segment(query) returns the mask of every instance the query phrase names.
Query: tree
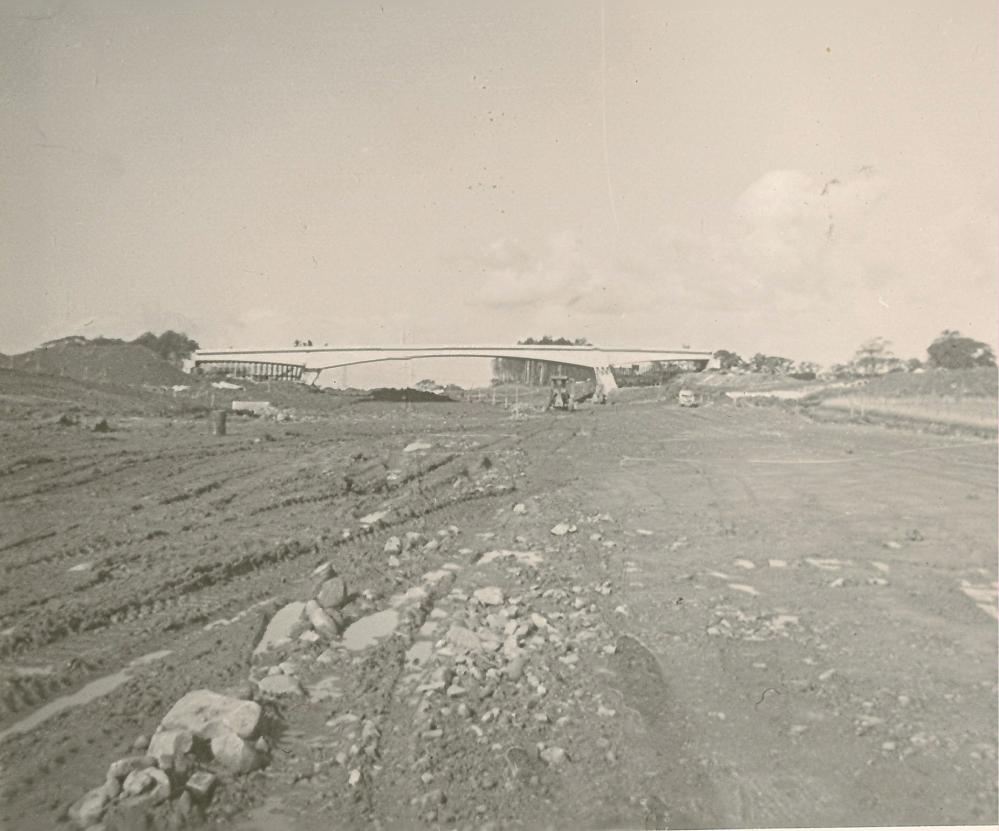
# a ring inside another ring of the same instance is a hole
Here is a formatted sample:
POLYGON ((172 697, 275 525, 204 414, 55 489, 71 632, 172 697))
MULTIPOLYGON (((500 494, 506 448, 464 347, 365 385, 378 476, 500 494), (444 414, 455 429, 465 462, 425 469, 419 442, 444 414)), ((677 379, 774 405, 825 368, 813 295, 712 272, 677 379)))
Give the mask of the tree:
POLYGON ((891 350, 891 343, 885 337, 875 337, 861 344, 854 356, 852 363, 858 373, 864 375, 878 375, 883 374, 899 366, 900 363, 891 350))
POLYGON ((722 349, 715 352, 713 355, 719 362, 720 369, 725 370, 736 368, 742 368, 746 366, 746 362, 737 354, 731 351, 722 349))
POLYGON ((168 330, 157 336, 151 332, 147 332, 135 339, 132 344, 146 347, 166 360, 175 361, 190 357, 193 352, 199 349, 199 344, 185 334, 168 330))
POLYGON ((936 368, 951 369, 964 369, 976 367, 996 367, 995 354, 990 346, 984 343, 962 335, 957 330, 946 330, 928 347, 929 365, 936 368))
POLYGON ((753 372, 773 374, 784 374, 788 372, 793 364, 793 360, 779 356, 771 356, 760 353, 756 353, 750 360, 750 366, 753 372))
POLYGON ((909 358, 905 363, 905 367, 908 372, 913 372, 923 368, 922 362, 917 358, 909 358))

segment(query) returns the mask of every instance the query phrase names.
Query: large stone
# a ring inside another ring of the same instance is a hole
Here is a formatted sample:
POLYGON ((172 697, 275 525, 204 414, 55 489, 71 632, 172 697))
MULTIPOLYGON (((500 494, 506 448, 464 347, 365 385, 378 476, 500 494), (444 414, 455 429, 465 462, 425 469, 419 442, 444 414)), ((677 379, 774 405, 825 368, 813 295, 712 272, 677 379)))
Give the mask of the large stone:
POLYGON ((107 805, 111 798, 105 785, 89 791, 79 798, 68 810, 68 816, 79 828, 84 829, 97 823, 103 815, 107 805))
POLYGON ((127 797, 138 796, 149 793, 151 804, 156 804, 169 798, 171 788, 169 778, 165 772, 154 766, 140 770, 135 770, 128 774, 122 786, 122 796, 127 797))
POLYGON ((466 650, 477 651, 482 649, 482 643, 478 635, 473 631, 467 628, 457 625, 452 625, 446 635, 446 640, 453 645, 466 650))
POLYGON ((270 620, 260 641, 254 650, 254 655, 261 655, 273 649, 290 643, 295 629, 303 619, 305 606, 304 602, 294 601, 281 608, 270 620))
POLYGON ((211 748, 213 756, 217 761, 231 771, 238 773, 247 773, 263 765, 265 757, 256 750, 252 745, 232 732, 215 736, 211 741, 211 748))
POLYGON ((476 589, 473 593, 474 599, 483 604, 493 606, 504 604, 504 596, 502 590, 498 587, 492 586, 476 589))
POLYGON ((141 769, 130 772, 126 777, 122 786, 122 793, 126 796, 131 796, 140 794, 153 786, 153 781, 147 772, 148 769, 141 769))
POLYGON ((398 536, 391 536, 386 542, 382 551, 387 554, 398 554, 402 553, 402 542, 398 536))
POLYGON ((258 686, 261 692, 274 696, 289 695, 299 695, 303 694, 303 690, 299 681, 291 676, 283 674, 276 674, 267 676, 259 681, 258 686))
POLYGON ((306 604, 305 611, 306 615, 314 630, 328 640, 332 640, 338 636, 340 631, 340 627, 337 620, 324 610, 320 604, 315 600, 311 600, 306 604))
POLYGON ((211 792, 215 785, 216 779, 215 775, 207 771, 197 771, 188 778, 185 787, 200 801, 207 800, 210 796, 211 792))
POLYGON ((154 758, 158 766, 163 769, 172 768, 174 762, 191 751, 193 743, 193 734, 187 729, 158 730, 153 736, 148 748, 148 755, 154 758))
POLYGON ((189 730, 196 738, 211 739, 224 734, 234 734, 238 737, 249 738, 255 733, 261 717, 261 706, 255 702, 223 696, 206 689, 201 689, 186 694, 174 705, 161 722, 160 730, 189 730))
POLYGON ((325 609, 338 609, 346 603, 347 597, 347 588, 345 580, 340 576, 336 576, 324 582, 316 595, 316 599, 321 606, 325 609))
POLYGON ((111 763, 107 772, 107 778, 120 780, 133 771, 149 767, 153 765, 155 761, 151 756, 145 755, 136 755, 123 758, 111 763))

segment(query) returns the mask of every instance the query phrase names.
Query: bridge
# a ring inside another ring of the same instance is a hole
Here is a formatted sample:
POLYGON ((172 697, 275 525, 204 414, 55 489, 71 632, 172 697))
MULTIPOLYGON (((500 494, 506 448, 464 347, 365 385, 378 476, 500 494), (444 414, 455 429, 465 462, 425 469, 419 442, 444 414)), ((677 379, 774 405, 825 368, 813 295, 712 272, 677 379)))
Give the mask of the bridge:
POLYGON ((501 345, 451 345, 372 347, 348 347, 308 346, 283 349, 242 349, 200 350, 194 353, 188 369, 216 367, 233 373, 240 372, 259 378, 283 378, 315 383, 320 373, 325 370, 377 362, 434 358, 474 357, 481 358, 508 358, 541 361, 559 365, 585 367, 594 371, 598 393, 606 394, 618 389, 610 368, 631 366, 655 362, 683 363, 698 371, 709 367, 714 360, 711 352, 684 349, 602 348, 589 345, 553 345, 524 344, 515 346, 501 345))

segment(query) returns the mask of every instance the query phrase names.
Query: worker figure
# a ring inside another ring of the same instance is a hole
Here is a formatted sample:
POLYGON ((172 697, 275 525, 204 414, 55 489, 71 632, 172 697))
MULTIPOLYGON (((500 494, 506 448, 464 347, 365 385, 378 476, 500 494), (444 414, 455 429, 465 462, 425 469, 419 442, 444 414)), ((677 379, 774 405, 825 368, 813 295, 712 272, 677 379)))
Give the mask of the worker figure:
POLYGON ((555 408, 567 410, 575 410, 575 402, 572 394, 574 382, 571 382, 569 378, 565 376, 552 376, 551 383, 552 384, 550 397, 545 411, 555 408))

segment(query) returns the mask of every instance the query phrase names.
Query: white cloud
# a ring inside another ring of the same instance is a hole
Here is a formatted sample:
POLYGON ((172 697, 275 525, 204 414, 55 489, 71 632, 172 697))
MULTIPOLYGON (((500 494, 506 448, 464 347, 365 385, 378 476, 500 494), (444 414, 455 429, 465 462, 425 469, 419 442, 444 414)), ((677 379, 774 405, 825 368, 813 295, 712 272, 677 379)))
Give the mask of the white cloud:
POLYGON ((663 226, 656 238, 631 243, 627 255, 602 253, 569 231, 556 234, 534 249, 504 240, 491 245, 481 259, 476 301, 498 315, 519 315, 525 329, 572 335, 585 334, 600 342, 673 343, 680 339, 830 362, 847 358, 861 341, 880 334, 894 341, 900 354, 918 355, 943 327, 972 327, 979 337, 990 338, 995 328, 995 210, 963 209, 956 214, 924 217, 924 234, 912 239, 913 208, 886 177, 869 167, 831 177, 794 170, 772 170, 751 183, 712 227, 663 226))

